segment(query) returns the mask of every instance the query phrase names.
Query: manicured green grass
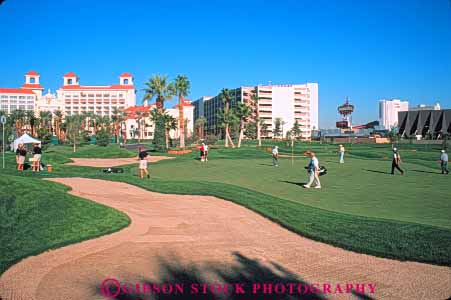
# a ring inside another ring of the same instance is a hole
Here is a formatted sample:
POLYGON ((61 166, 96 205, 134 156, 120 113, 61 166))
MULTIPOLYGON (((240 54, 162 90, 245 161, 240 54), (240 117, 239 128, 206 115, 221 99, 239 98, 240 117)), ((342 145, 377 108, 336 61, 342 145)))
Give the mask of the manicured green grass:
MULTIPOLYGON (((407 171, 406 176, 389 176, 391 148, 386 145, 345 145, 348 151, 343 166, 337 163, 337 145, 322 145, 315 143, 297 143, 294 153, 297 157, 292 162, 290 158, 282 158, 279 168, 272 167, 269 153, 247 144, 241 149, 222 149, 210 151, 210 162, 201 164, 196 158, 198 153, 178 157, 174 160, 161 161, 150 165, 152 180, 142 180, 137 177, 137 165, 126 166, 124 174, 103 174, 99 168, 76 167, 60 165, 74 155, 63 147, 52 147, 44 156, 58 164, 53 176, 68 177, 78 176, 127 182, 150 190, 167 193, 213 195, 245 206, 304 236, 356 251, 384 257, 425 262, 451 266, 451 196, 450 177, 440 175, 437 162, 440 146, 417 147, 407 146, 401 149, 402 156, 406 162, 403 166, 407 171), (323 165, 328 166, 328 175, 321 177, 323 190, 304 190, 301 185, 308 178, 304 166, 309 162, 301 153, 308 149, 315 151, 323 165)), ((110 150, 98 146, 81 150, 94 156, 111 155, 110 150)), ((280 153, 291 156, 291 149, 284 143, 280 143, 280 153)), ((16 174, 11 168, 7 173, 16 174)))
POLYGON ((111 233, 125 227, 129 224, 129 219, 126 215, 111 208, 80 198, 67 194, 67 188, 63 185, 34 178, 1 174, 0 180, 0 274, 13 264, 23 258, 40 253, 48 249, 52 249, 91 238, 111 233))

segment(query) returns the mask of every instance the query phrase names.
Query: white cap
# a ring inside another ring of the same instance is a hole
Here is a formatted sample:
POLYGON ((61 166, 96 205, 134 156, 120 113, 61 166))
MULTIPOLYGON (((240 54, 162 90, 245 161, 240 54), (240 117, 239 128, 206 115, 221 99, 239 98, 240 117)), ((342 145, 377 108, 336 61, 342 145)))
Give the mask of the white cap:
POLYGON ((397 151, 397 148, 393 148, 393 151, 397 151))
POLYGON ((445 153, 445 150, 441 150, 442 153, 445 153))

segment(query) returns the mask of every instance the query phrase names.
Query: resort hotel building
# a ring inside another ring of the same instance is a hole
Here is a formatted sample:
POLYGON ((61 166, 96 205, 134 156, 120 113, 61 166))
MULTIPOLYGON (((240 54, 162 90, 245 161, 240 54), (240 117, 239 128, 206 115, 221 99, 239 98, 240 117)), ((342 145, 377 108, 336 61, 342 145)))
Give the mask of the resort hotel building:
MULTIPOLYGON (((273 132, 276 119, 281 118, 283 135, 285 138, 288 132, 290 131, 297 120, 301 133, 297 138, 308 140, 311 138, 311 131, 318 128, 318 83, 307 83, 305 84, 292 84, 270 85, 245 86, 229 90, 231 97, 231 107, 235 107, 239 103, 245 103, 252 106, 256 104, 251 99, 252 93, 258 97, 258 107, 253 106, 253 110, 258 109, 260 118, 266 125, 267 130, 262 135, 263 138, 274 138, 273 132)), ((206 119, 205 130, 206 134, 212 134, 216 135, 223 134, 218 115, 219 112, 224 109, 224 104, 219 94, 214 97, 203 97, 193 102, 195 121, 202 116, 206 119)))

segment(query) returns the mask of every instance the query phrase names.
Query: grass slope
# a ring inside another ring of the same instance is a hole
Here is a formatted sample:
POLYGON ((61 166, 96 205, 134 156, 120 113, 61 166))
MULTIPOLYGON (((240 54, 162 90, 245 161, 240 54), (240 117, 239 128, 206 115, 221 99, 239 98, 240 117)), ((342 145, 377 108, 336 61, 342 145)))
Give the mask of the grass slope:
POLYGON ((114 232, 127 226, 130 221, 126 215, 108 207, 84 199, 69 195, 67 187, 59 184, 28 177, 13 176, 2 174, 0 181, 0 274, 13 264, 28 256, 35 255, 49 249, 57 248, 80 241, 114 232))

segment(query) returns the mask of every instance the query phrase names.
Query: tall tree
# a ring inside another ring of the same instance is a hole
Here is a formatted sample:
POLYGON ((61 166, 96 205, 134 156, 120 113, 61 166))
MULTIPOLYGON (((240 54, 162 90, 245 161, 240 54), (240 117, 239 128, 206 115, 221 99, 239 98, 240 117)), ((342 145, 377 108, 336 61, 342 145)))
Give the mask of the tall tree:
POLYGON ((169 134, 171 130, 176 130, 177 128, 177 119, 168 114, 166 111, 163 111, 162 117, 163 119, 165 130, 165 138, 166 148, 169 148, 169 134))
POLYGON ((34 111, 26 111, 25 113, 25 117, 30 127, 31 133, 31 135, 36 137, 35 132, 36 134, 36 126, 38 122, 38 120, 35 116, 34 111))
POLYGON ((281 135, 282 129, 281 130, 282 122, 282 118, 275 118, 274 125, 273 134, 275 138, 279 137, 281 135))
POLYGON ((25 114, 24 110, 18 109, 17 109, 11 112, 11 118, 15 125, 16 132, 16 136, 19 137, 23 134, 23 129, 25 122, 25 114))
POLYGON ((82 116, 78 115, 73 115, 71 116, 66 116, 65 119, 65 127, 66 133, 70 143, 73 145, 73 152, 76 152, 76 145, 80 143, 82 137, 82 133, 84 129, 85 128, 82 128, 84 121, 82 116))
POLYGON ((150 100, 156 96, 156 105, 158 110, 162 113, 164 106, 164 101, 170 99, 174 97, 176 92, 174 84, 168 80, 167 76, 156 75, 151 78, 145 83, 146 87, 144 90, 145 94, 142 100, 150 100))
POLYGON ((234 116, 233 111, 232 109, 231 111, 231 97, 230 92, 229 90, 224 88, 220 93, 220 97, 224 104, 224 109, 218 113, 218 116, 221 121, 222 124, 220 124, 224 127, 225 133, 225 147, 229 147, 229 142, 233 149, 235 146, 232 139, 231 140, 230 131, 230 126, 233 121, 234 116))
POLYGON ((264 137, 267 137, 268 133, 269 133, 268 126, 264 120, 262 120, 258 123, 260 123, 261 133, 264 137))
POLYGON ((61 137, 61 126, 60 126, 62 122, 63 116, 62 111, 60 110, 55 110, 53 114, 55 114, 54 115, 55 133, 59 141, 61 137))
POLYGON ((255 114, 255 116, 254 116, 257 129, 256 128, 257 134, 258 145, 260 148, 261 144, 261 127, 260 120, 259 103, 259 99, 260 99, 255 92, 252 92, 251 96, 251 100, 254 108, 255 114))
POLYGON ((244 136, 244 130, 249 118, 252 114, 252 110, 250 106, 248 104, 244 103, 239 103, 235 110, 236 111, 236 115, 239 119, 240 124, 239 133, 239 137, 237 147, 239 148, 241 147, 241 143, 244 136))
POLYGON ((51 133, 52 130, 51 125, 52 117, 52 113, 48 111, 40 111, 39 114, 40 124, 41 124, 40 126, 43 133, 43 134, 47 134, 51 133))
POLYGON ((175 80, 175 90, 179 100, 178 109, 179 107, 179 132, 180 138, 179 142, 180 148, 184 148, 185 146, 185 130, 184 103, 184 97, 188 95, 190 90, 190 82, 187 77, 187 76, 182 75, 178 75, 175 80))
POLYGON ((295 120, 295 122, 292 128, 292 130, 291 130, 294 137, 295 138, 297 138, 301 133, 300 125, 298 121, 299 120, 295 120))
POLYGON ((119 139, 121 123, 123 118, 122 110, 117 108, 118 107, 114 107, 112 110, 112 117, 111 117, 113 124, 113 134, 115 138, 115 142, 118 143, 119 143, 119 139))
POLYGON ((204 131, 206 122, 206 118, 204 117, 199 117, 195 122, 194 127, 195 125, 195 130, 196 134, 199 139, 203 139, 205 136, 204 131))
POLYGON ((150 112, 151 118, 155 126, 154 127, 153 143, 156 148, 160 150, 163 150, 167 148, 166 130, 166 126, 165 121, 163 117, 163 114, 156 108, 150 112))
POLYGON ((142 132, 141 123, 142 117, 143 119, 142 112, 140 111, 136 111, 135 114, 135 120, 137 125, 138 137, 138 142, 142 141, 141 140, 142 132))

